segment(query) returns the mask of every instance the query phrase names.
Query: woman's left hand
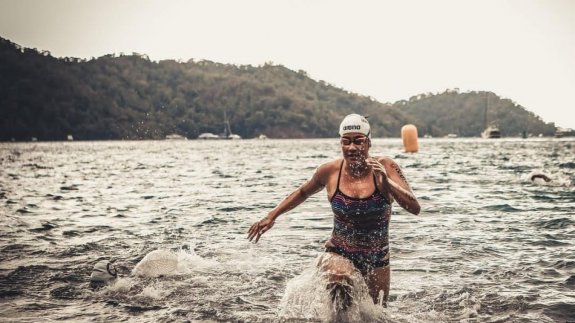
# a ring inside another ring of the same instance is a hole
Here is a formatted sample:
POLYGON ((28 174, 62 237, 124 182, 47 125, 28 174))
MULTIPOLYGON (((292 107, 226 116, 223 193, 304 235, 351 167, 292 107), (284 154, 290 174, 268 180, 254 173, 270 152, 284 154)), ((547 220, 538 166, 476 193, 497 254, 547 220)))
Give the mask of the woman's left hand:
POLYGON ((370 157, 370 158, 366 160, 366 161, 369 166, 371 166, 374 171, 374 173, 378 174, 382 176, 382 180, 386 180, 388 176, 387 177, 387 172, 384 166, 374 157, 370 157))

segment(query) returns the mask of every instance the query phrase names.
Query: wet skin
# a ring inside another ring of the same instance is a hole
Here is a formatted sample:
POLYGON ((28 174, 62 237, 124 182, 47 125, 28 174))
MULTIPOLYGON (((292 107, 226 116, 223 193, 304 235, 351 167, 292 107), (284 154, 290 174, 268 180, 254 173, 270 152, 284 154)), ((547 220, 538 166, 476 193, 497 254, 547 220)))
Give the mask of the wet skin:
MULTIPOLYGON (((343 158, 334 160, 321 165, 310 179, 281 202, 262 219, 252 225, 248 231, 248 239, 257 243, 263 234, 273 227, 275 219, 282 214, 294 208, 305 201, 308 197, 326 188, 328 200, 336 193, 339 171, 343 161, 339 189, 346 195, 353 198, 365 198, 370 196, 375 190, 372 173, 376 175, 376 182, 379 190, 390 203, 397 201, 400 206, 413 214, 419 214, 420 206, 400 168, 392 159, 385 157, 370 157, 369 152, 371 142, 369 138, 360 133, 350 133, 341 137, 340 142, 343 158)), ((351 275, 358 271, 348 259, 340 255, 332 253, 327 253, 318 261, 318 267, 326 276, 328 283, 349 283, 351 275)), ((390 277, 389 265, 384 267, 376 268, 362 274, 374 303, 385 304, 389 295, 390 277)))

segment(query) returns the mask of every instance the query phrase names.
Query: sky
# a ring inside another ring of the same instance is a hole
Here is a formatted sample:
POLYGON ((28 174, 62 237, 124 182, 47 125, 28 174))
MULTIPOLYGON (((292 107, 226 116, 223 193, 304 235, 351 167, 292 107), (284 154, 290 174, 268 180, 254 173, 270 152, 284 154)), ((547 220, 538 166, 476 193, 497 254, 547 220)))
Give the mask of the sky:
POLYGON ((295 71, 305 70, 311 78, 384 102, 393 102, 423 93, 436 93, 457 88, 461 91, 491 91, 520 105, 539 116, 546 122, 552 122, 561 127, 575 128, 575 0, 255 0, 0 0, 0 36, 25 47, 48 51, 55 57, 91 58, 108 54, 135 53, 146 54, 153 60, 174 59, 183 61, 204 59, 222 63, 259 66, 269 62, 282 65, 295 71))

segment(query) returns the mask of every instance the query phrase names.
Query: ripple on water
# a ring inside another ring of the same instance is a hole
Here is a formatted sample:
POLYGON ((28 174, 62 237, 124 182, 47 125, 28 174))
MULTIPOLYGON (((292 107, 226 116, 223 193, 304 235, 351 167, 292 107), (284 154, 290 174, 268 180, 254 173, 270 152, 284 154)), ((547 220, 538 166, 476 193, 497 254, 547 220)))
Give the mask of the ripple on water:
POLYGON ((536 221, 535 224, 536 227, 541 227, 547 229, 561 229, 570 227, 574 225, 575 221, 574 221, 569 218, 560 217, 562 218, 558 218, 546 220, 536 221))
POLYGON ((489 211, 504 212, 520 212, 523 210, 514 207, 508 204, 496 204, 492 205, 489 205, 481 207, 481 209, 489 211))
MULTIPOLYGON (((274 228, 256 245, 245 242, 245 230, 313 174, 315 168, 325 160, 340 153, 336 139, 300 141, 232 142, 187 142, 181 145, 160 141, 122 142, 85 142, 0 145, 0 215, 8 224, 0 228, 0 296, 11 309, 0 311, 5 320, 18 320, 20 313, 32 312, 46 320, 89 320, 95 317, 110 321, 176 321, 205 320, 257 322, 282 321, 278 313, 284 309, 292 320, 326 321, 330 317, 311 313, 309 319, 299 309, 310 308, 311 300, 325 296, 325 290, 300 276, 319 253, 330 232, 329 206, 323 197, 306 201, 305 209, 282 216, 274 228), (161 248, 182 251, 185 247, 191 255, 176 275, 151 278, 130 277, 131 270, 148 252, 161 248), (86 289, 93 264, 102 259, 114 259, 121 276, 116 285, 95 291, 86 289), (283 297, 302 301, 288 308, 281 307, 283 297)), ((362 321, 407 322, 500 321, 546 322, 575 320, 568 315, 574 312, 569 294, 575 289, 575 263, 570 252, 575 240, 573 213, 575 199, 573 167, 574 152, 568 142, 545 140, 502 141, 460 140, 430 140, 419 154, 402 154, 400 141, 374 139, 374 148, 396 156, 422 205, 422 216, 414 217, 395 207, 391 226, 392 272, 391 302, 383 315, 362 321), (526 176, 537 168, 553 175, 553 185, 535 186, 526 176)))

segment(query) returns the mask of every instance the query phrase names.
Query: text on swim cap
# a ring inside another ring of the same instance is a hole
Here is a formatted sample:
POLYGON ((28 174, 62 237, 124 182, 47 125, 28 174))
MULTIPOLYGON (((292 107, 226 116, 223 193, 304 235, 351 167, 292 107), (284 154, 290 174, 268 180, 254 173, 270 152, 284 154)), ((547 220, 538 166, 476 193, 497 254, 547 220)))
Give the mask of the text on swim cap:
POLYGON ((346 125, 348 126, 344 126, 343 128, 344 132, 346 130, 361 130, 361 126, 359 125, 346 125))

